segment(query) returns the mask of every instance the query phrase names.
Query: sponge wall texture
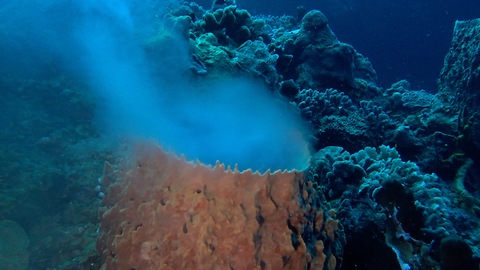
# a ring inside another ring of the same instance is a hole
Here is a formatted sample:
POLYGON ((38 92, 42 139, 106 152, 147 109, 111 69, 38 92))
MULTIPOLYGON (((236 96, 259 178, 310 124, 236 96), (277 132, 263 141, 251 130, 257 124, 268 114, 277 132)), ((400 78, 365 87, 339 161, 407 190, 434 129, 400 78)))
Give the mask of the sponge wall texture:
POLYGON ((336 259, 327 246, 334 241, 338 222, 330 218, 319 209, 312 206, 307 184, 303 181, 303 173, 296 171, 279 171, 260 174, 248 170, 241 172, 218 163, 213 167, 188 162, 164 151, 157 145, 145 144, 137 147, 135 157, 129 164, 117 167, 106 164, 103 184, 109 186, 105 199, 106 206, 101 212, 101 231, 97 246, 105 261, 104 268, 109 269, 305 269, 335 269, 336 259))

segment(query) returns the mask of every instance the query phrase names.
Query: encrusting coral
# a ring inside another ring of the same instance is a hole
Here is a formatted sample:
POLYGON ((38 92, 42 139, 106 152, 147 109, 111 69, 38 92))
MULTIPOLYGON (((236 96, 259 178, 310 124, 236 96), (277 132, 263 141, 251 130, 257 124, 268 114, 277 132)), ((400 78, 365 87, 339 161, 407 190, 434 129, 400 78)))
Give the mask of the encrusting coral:
POLYGON ((107 164, 102 182, 109 187, 105 197, 105 207, 101 212, 101 227, 97 248, 105 260, 104 268, 111 269, 334 269, 341 264, 340 238, 338 233, 339 223, 334 218, 334 211, 323 211, 315 199, 312 185, 304 180, 303 172, 293 171, 259 172, 231 170, 218 163, 212 168, 198 162, 194 164, 165 151, 157 145, 147 143, 136 146, 133 162, 127 162, 117 168, 107 164))

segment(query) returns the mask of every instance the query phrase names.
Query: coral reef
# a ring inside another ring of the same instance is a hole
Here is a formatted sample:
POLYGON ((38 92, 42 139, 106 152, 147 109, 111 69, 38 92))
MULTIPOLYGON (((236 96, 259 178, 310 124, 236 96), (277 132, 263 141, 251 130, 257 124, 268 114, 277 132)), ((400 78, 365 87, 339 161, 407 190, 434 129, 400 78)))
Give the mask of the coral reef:
MULTIPOLYGON (((439 78, 439 92, 412 88, 408 81, 402 80, 384 89, 377 85, 376 73, 370 61, 350 45, 338 40, 321 11, 298 8, 298 17, 253 15, 229 1, 214 1, 208 11, 193 3, 177 3, 158 19, 161 26, 151 35, 142 40, 143 52, 152 63, 153 73, 167 70, 199 85, 208 80, 228 77, 253 77, 295 105, 314 130, 313 157, 306 171, 242 172, 218 164, 212 167, 186 161, 150 143, 136 146, 134 150, 116 153, 126 160, 114 161, 113 148, 101 138, 93 124, 95 112, 100 106, 89 94, 92 89, 83 82, 59 75, 57 61, 41 71, 40 79, 0 77, 2 93, 0 121, 3 125, 0 135, 0 249, 1 269, 99 269, 102 264, 105 269, 210 269, 215 267, 241 269, 442 269, 478 269, 480 259, 480 170, 478 164, 480 160, 480 97, 480 19, 456 22, 452 43, 439 78), (106 159, 107 164, 99 187, 97 181, 106 159), (165 49, 175 53, 165 56, 165 49)), ((164 84, 175 84, 177 76, 171 76, 164 84)), ((39 58, 50 58, 50 53, 39 58)))
MULTIPOLYGON (((228 74, 244 74, 261 79, 268 86, 296 104, 302 115, 313 126, 315 139, 313 147, 317 152, 313 157, 305 179, 308 192, 316 206, 324 210, 326 205, 336 210, 340 226, 336 234, 346 233, 347 243, 336 243, 336 248, 331 247, 327 257, 335 251, 335 257, 345 268, 382 269, 387 265, 391 269, 429 269, 437 267, 448 270, 456 261, 451 246, 457 246, 466 251, 465 261, 472 267, 478 264, 478 205, 478 171, 475 165, 478 161, 477 151, 469 148, 474 142, 476 126, 476 56, 472 54, 478 46, 475 39, 468 40, 462 36, 476 32, 477 22, 457 23, 453 47, 446 59, 440 82, 440 93, 436 95, 424 90, 413 90, 408 82, 403 80, 386 89, 376 86, 376 74, 370 62, 351 46, 340 42, 329 28, 327 18, 319 11, 299 11, 300 17, 255 17, 233 5, 224 4, 204 12, 202 16, 196 15, 189 27, 192 60, 200 69, 196 68, 194 74, 203 78, 218 78, 228 74), (365 239, 370 239, 369 244, 376 252, 372 253, 365 249, 365 239)), ((131 169, 131 174, 122 171, 117 184, 112 184, 110 194, 115 187, 120 192, 132 192, 126 182, 134 182, 132 174, 145 169, 141 168, 131 169)), ((99 248, 104 253, 109 243, 115 243, 111 236, 104 236, 99 248)), ((115 207, 110 196, 104 218, 110 218, 109 214, 115 207)), ((304 241, 311 257, 316 259, 314 245, 304 241)), ((191 234, 190 226, 184 219, 177 226, 191 234)), ((116 261, 107 254, 107 264, 116 261)), ((309 239, 302 228, 301 239, 309 239)), ((111 228, 103 227, 105 234, 111 228)), ((193 12, 194 6, 186 4, 193 12)))
MULTIPOLYGON (((352 154, 339 147, 330 146, 321 150, 313 157, 308 175, 321 196, 334 208, 339 210, 337 215, 344 225, 347 242, 345 253, 352 253, 344 259, 346 269, 363 260, 362 269, 373 269, 376 258, 375 254, 363 253, 361 246, 362 239, 356 238, 362 235, 369 238, 372 244, 381 247, 390 259, 389 269, 399 269, 402 264, 407 264, 414 269, 427 269, 434 264, 430 258, 438 257, 442 251, 438 246, 441 240, 452 235, 461 236, 465 245, 474 247, 480 241, 478 237, 480 234, 474 220, 469 220, 471 215, 467 210, 460 209, 450 198, 456 197, 450 186, 435 175, 422 173, 415 163, 402 161, 397 151, 386 146, 380 146, 378 150, 369 147, 352 154)), ((474 261, 471 254, 469 261, 474 261)))
POLYGON ((377 95, 379 90, 376 84, 376 74, 370 62, 364 57, 347 44, 339 42, 328 26, 327 20, 321 12, 316 10, 305 14, 300 24, 285 15, 282 19, 286 21, 280 24, 278 18, 266 17, 253 17, 245 10, 240 9, 235 5, 222 1, 222 4, 214 3, 214 7, 209 11, 203 11, 196 4, 188 3, 177 9, 172 11, 169 18, 177 25, 183 25, 182 29, 186 29, 191 45, 193 62, 198 63, 204 68, 200 75, 211 78, 216 78, 231 74, 241 73, 264 79, 267 84, 274 89, 279 89, 279 84, 284 80, 292 79, 303 88, 320 88, 324 89, 332 87, 351 92, 354 98, 377 95), (188 21, 180 24, 179 21, 188 21), (285 24, 290 24, 287 29, 285 24))
POLYGON ((480 32, 480 19, 468 21, 457 21, 454 28, 454 34, 451 49, 445 58, 444 65, 439 78, 439 91, 441 97, 452 105, 451 109, 459 111, 466 105, 471 106, 478 105, 479 98, 476 92, 480 84, 480 72, 479 68, 480 66, 478 52, 480 45, 477 37, 480 32), (458 91, 459 88, 463 91, 458 91))
POLYGON ((458 132, 460 133, 462 146, 468 154, 474 156, 475 160, 480 160, 480 143, 478 139, 480 135, 480 122, 479 118, 480 110, 480 94, 478 93, 480 88, 480 40, 478 37, 480 34, 480 19, 468 21, 457 21, 455 25, 451 48, 445 58, 444 65, 439 78, 439 96, 448 106, 444 113, 458 122, 458 132))
MULTIPOLYGON (((270 54, 267 45, 271 39, 264 20, 259 19, 255 19, 245 10, 240 9, 233 5, 226 5, 226 3, 203 13, 201 20, 194 21, 190 29, 190 42, 192 46, 192 55, 194 62, 201 63, 205 68, 205 72, 201 75, 211 78, 220 78, 228 74, 248 74, 254 77, 264 79, 267 84, 274 87, 280 82, 275 67, 278 59, 278 55, 270 54)), ((187 7, 191 9, 196 5, 191 4, 187 7)))
POLYGON ((379 117, 389 121, 388 115, 384 114, 380 107, 366 101, 360 103, 360 107, 355 105, 348 95, 338 90, 329 88, 324 91, 309 89, 303 89, 296 95, 295 100, 304 118, 308 119, 314 128, 316 140, 314 144, 314 149, 319 149, 331 145, 341 145, 350 151, 357 151, 364 145, 376 145, 385 133, 383 126, 393 126, 387 121, 379 121, 379 117))
MULTIPOLYGON (((357 151, 367 145, 379 145, 394 132, 396 123, 382 111, 382 105, 368 100, 381 95, 381 89, 376 84, 376 76, 371 64, 367 59, 353 49, 350 45, 339 42, 328 26, 327 20, 321 12, 316 10, 306 13, 299 21, 285 16, 279 19, 270 17, 253 17, 246 11, 231 5, 206 11, 200 17, 198 5, 189 3, 171 12, 170 20, 174 21, 191 13, 196 20, 191 23, 188 36, 191 47, 192 70, 195 75, 207 79, 223 78, 227 76, 249 76, 260 79, 273 90, 296 102, 304 115, 315 115, 311 122, 315 129, 317 142, 314 146, 317 150, 329 145, 342 145, 352 151, 357 151), (330 106, 341 115, 331 114, 327 116, 325 108, 314 108, 319 104, 324 102, 321 92, 325 92, 326 97, 332 100, 321 106, 330 106), (239 34, 240 28, 249 32, 240 40, 239 34), (339 104, 348 99, 349 104, 339 104), (316 111, 324 111, 324 114, 316 114, 316 111)), ((148 46, 148 51, 152 51, 152 47, 148 46)))
POLYGON ((235 65, 255 77, 260 78, 268 85, 273 86, 278 85, 279 77, 276 71, 275 66, 277 62, 278 56, 274 54, 270 54, 267 47, 263 42, 258 40, 254 41, 248 40, 239 47, 236 51, 235 65))
MULTIPOLYGON (((277 33, 275 41, 270 45, 273 52, 279 55, 279 59, 277 67, 279 73, 287 79, 294 79, 303 88, 336 88, 344 91, 359 92, 361 83, 375 85, 376 75, 369 61, 354 50, 350 45, 339 42, 329 27, 326 17, 319 10, 314 10, 309 12, 303 17, 300 28, 296 30, 277 33)), ((362 96, 369 95, 366 91, 362 96)), ((370 96, 377 93, 374 91, 370 96)))
POLYGON ((119 164, 120 170, 107 163, 102 181, 107 187, 105 199, 106 208, 101 211, 101 224, 98 250, 106 260, 104 268, 109 269, 212 269, 217 268, 246 269, 335 269, 342 264, 341 235, 337 232, 339 225, 334 212, 325 211, 315 198, 311 185, 303 180, 303 173, 295 171, 255 173, 249 170, 240 172, 236 169, 232 170, 219 163, 214 167, 207 167, 200 163, 191 163, 170 153, 166 153, 158 146, 151 143, 135 146, 133 157, 127 164, 119 164))

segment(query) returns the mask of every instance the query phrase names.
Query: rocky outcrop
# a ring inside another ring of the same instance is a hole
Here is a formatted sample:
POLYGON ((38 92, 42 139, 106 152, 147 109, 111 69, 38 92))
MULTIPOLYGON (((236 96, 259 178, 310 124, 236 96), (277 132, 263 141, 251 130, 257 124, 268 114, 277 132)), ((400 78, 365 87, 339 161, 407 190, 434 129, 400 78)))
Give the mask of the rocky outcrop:
POLYGON ((350 44, 340 43, 328 25, 327 19, 319 10, 312 10, 303 17, 300 28, 296 30, 281 32, 271 46, 275 53, 279 55, 279 59, 277 67, 279 72, 287 79, 294 79, 303 88, 318 88, 322 89, 333 88, 353 93, 353 96, 376 96, 378 92, 375 86, 376 82, 376 74, 370 62, 353 48, 350 44))
POLYGON ((453 115, 453 119, 457 121, 458 127, 458 131, 461 137, 461 143, 466 152, 475 157, 475 159, 480 160, 480 91, 480 19, 466 21, 457 21, 455 25, 452 45, 445 59, 444 64, 439 81, 439 97, 449 105, 450 110, 446 111, 447 115, 453 115))

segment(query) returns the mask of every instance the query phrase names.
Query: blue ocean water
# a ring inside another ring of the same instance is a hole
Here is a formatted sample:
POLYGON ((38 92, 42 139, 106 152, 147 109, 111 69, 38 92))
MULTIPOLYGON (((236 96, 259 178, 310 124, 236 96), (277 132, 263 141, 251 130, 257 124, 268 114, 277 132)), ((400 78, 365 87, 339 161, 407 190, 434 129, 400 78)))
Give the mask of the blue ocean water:
MULTIPOLYGON (((208 164, 219 160, 231 166, 262 171, 284 169, 310 170, 318 192, 334 207, 343 194, 355 194, 356 205, 375 210, 380 223, 395 223, 409 239, 412 257, 426 255, 419 260, 406 260, 391 242, 375 242, 375 248, 395 267, 439 267, 449 269, 448 247, 465 249, 465 260, 473 265, 479 261, 479 181, 477 143, 478 105, 475 93, 457 102, 447 98, 458 84, 451 65, 442 74, 441 87, 436 84, 451 44, 455 20, 468 20, 480 17, 479 0, 433 1, 326 0, 322 1, 236 1, 237 10, 247 10, 249 19, 222 24, 222 13, 217 14, 218 25, 209 26, 206 19, 213 1, 107 0, 50 1, 2 0, 0 4, 0 182, 0 269, 100 269, 103 259, 96 247, 99 223, 98 210, 102 205, 103 188, 99 186, 105 162, 117 163, 121 146, 136 140, 155 139, 167 149, 208 164), (304 15, 314 9, 321 11, 328 20, 329 27, 338 40, 326 34, 325 42, 332 55, 314 58, 326 48, 312 37, 304 45, 288 40, 302 40, 302 29, 308 28, 304 15), (387 199, 392 185, 405 197, 393 202, 387 199), (445 211, 446 225, 435 219, 433 208, 445 211), (441 245, 442 240, 455 232, 460 241, 441 245), (434 197, 424 193, 441 191, 443 195, 434 197), (400 178, 410 182, 395 187, 400 178), (440 231, 431 231, 432 224, 438 225, 440 231), (370 191, 371 197, 359 197, 370 191), (381 204, 398 204, 390 208, 381 204)), ((361 237, 380 233, 379 227, 367 232, 345 225, 346 238, 356 245, 344 246, 344 270, 357 264, 360 269, 386 269, 381 266, 373 267, 371 257, 360 261, 361 237)), ((476 61, 466 58, 473 71, 464 92, 480 92, 476 61)), ((351 215, 339 215, 340 223, 350 224, 353 219, 362 225, 365 217, 352 210, 351 215)), ((471 49, 475 47, 480 37, 473 33, 471 49)), ((222 12, 230 1, 219 1, 222 12)))

